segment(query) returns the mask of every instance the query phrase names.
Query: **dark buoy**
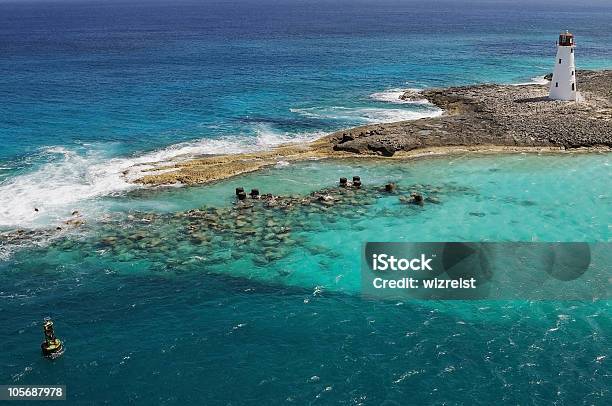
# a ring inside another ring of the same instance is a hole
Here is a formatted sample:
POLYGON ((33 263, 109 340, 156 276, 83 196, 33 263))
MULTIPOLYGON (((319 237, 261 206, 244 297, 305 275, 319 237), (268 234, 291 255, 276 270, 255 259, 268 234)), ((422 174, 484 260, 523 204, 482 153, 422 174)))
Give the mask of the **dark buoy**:
POLYGON ((44 356, 49 358, 54 359, 62 355, 64 351, 63 342, 55 336, 54 329, 53 321, 49 318, 44 318, 43 328, 45 339, 41 345, 42 352, 44 356))
POLYGON ((244 188, 242 187, 238 187, 235 189, 235 193, 237 196, 244 192, 244 188))
POLYGON ((239 200, 245 200, 247 196, 245 192, 243 191, 242 191, 238 193, 237 196, 239 200))
POLYGON ((253 198, 258 198, 259 196, 259 190, 257 189, 252 189, 250 193, 250 196, 253 198))
POLYGON ((339 181, 340 186, 342 187, 346 187, 348 182, 347 178, 343 177, 341 177, 339 181))
POLYGON ((388 192, 392 192, 396 190, 396 185, 394 183, 390 183, 385 185, 385 191, 388 192))

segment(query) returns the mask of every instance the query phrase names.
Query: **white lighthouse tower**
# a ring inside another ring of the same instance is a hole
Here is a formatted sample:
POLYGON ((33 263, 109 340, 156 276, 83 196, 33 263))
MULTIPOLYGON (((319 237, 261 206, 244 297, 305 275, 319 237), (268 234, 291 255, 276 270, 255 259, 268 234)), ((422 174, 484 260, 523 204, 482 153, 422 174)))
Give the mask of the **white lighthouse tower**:
POLYGON ((555 100, 577 101, 577 96, 575 66, 575 57, 574 53, 575 47, 574 35, 568 31, 560 34, 557 49, 556 61, 550 89, 549 98, 555 100))

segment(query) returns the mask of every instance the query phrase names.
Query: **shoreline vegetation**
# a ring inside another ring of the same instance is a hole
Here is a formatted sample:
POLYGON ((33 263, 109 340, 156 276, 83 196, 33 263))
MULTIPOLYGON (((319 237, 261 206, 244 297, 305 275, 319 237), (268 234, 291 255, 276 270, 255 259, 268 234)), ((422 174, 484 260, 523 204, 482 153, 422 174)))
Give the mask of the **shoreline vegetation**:
MULTIPOLYGON (((407 91, 400 98, 406 100, 425 99, 445 112, 442 116, 384 124, 372 124, 335 132, 306 144, 290 143, 281 145, 269 150, 257 152, 199 157, 184 161, 160 162, 153 168, 141 170, 134 182, 154 186, 174 184, 192 185, 210 183, 275 165, 281 161, 290 162, 323 159, 369 158, 388 159, 408 159, 464 153, 481 153, 486 154, 531 152, 542 153, 610 151, 612 146, 612 70, 596 71, 577 71, 577 82, 582 99, 579 103, 548 100, 548 85, 538 84, 514 85, 486 84, 425 90, 421 92, 407 91)), ((124 174, 129 175, 129 169, 124 174)))

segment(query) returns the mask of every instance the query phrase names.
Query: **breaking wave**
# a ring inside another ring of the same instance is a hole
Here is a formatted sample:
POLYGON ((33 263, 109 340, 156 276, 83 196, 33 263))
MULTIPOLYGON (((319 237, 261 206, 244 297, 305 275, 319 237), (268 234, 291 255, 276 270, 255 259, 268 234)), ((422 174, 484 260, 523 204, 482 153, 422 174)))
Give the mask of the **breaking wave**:
POLYGON ((30 172, 5 179, 0 185, 0 229, 48 227, 68 219, 73 210, 78 210, 86 216, 100 214, 95 213, 98 207, 91 203, 93 199, 122 193, 140 187, 130 181, 140 177, 145 170, 198 156, 217 154, 228 154, 267 149, 286 142, 305 142, 313 140, 323 135, 322 133, 299 134, 280 134, 263 125, 256 127, 256 136, 242 136, 205 139, 177 144, 141 155, 126 157, 108 158, 105 152, 105 145, 91 146, 87 149, 56 146, 42 149, 39 155, 47 161, 30 172))
POLYGON ((545 85, 549 84, 549 81, 542 76, 538 76, 533 78, 532 77, 531 81, 518 83, 513 84, 513 86, 524 86, 537 84, 540 85, 545 85))
POLYGON ((319 107, 296 109, 291 109, 292 112, 307 117, 316 119, 335 120, 356 124, 379 123, 386 123, 411 120, 415 120, 428 117, 435 117, 442 114, 442 110, 433 107, 426 110, 414 110, 395 108, 354 107, 341 107, 335 106, 333 107, 319 107))
POLYGON ((419 93, 422 89, 411 89, 393 88, 380 92, 374 93, 370 95, 370 99, 378 101, 383 102, 398 104, 430 104, 426 99, 410 100, 402 100, 400 97, 407 91, 411 91, 414 93, 419 93))

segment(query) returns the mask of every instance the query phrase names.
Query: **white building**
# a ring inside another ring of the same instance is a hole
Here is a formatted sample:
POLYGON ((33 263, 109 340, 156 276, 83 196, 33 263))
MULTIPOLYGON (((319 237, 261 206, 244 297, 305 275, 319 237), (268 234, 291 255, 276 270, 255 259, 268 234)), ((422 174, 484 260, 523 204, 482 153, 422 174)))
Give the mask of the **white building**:
POLYGON ((574 35, 567 31, 564 33, 560 34, 557 46, 557 56, 550 89, 549 98, 555 100, 577 101, 577 96, 575 66, 575 57, 574 53, 575 47, 574 35))

